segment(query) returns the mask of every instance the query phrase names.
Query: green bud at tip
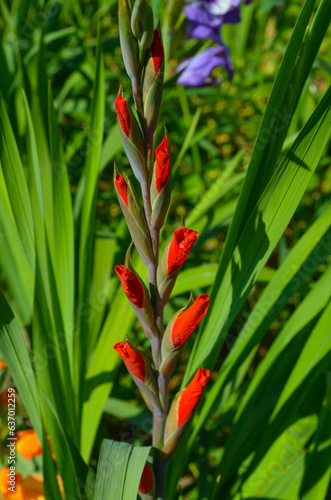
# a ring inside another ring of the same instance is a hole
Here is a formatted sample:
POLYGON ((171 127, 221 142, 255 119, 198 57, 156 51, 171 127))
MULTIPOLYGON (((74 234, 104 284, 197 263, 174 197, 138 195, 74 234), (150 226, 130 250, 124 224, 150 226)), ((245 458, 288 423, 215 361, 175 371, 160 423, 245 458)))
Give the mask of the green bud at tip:
POLYGON ((151 4, 150 0, 136 0, 133 7, 131 19, 131 28, 134 36, 138 39, 142 53, 145 53, 150 47, 153 41, 153 13, 151 4))

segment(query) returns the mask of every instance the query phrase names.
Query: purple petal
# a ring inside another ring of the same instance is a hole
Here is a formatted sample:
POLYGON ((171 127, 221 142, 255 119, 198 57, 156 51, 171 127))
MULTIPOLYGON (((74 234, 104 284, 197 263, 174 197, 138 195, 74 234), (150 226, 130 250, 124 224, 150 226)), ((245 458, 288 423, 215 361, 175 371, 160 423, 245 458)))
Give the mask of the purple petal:
POLYGON ((217 46, 213 46, 180 64, 177 69, 178 72, 185 69, 176 82, 185 86, 194 87, 200 87, 217 83, 220 83, 214 78, 210 76, 214 68, 221 66, 227 69, 230 78, 233 78, 233 67, 227 47, 223 45, 219 45, 217 46))
POLYGON ((215 41, 215 42, 220 44, 221 42, 219 31, 219 28, 214 28, 191 21, 188 25, 187 36, 188 38, 205 39, 209 39, 215 41))
POLYGON ((184 10, 186 16, 188 20, 214 28, 219 28, 222 23, 223 16, 214 16, 206 9, 194 4, 192 4, 185 7, 184 10))
POLYGON ((237 6, 236 8, 231 9, 228 13, 224 15, 223 22, 223 23, 234 24, 239 23, 241 19, 240 18, 240 10, 237 6))

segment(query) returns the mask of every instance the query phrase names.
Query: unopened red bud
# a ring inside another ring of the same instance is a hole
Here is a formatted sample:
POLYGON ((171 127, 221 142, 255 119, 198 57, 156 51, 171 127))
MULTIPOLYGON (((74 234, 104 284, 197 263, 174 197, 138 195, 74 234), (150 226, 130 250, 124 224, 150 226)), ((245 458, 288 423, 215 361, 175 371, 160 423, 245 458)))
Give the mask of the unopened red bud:
POLYGON ((169 143, 168 139, 165 135, 160 145, 156 149, 155 175, 156 187, 159 194, 163 188, 166 184, 168 180, 170 173, 170 162, 169 143))
POLYGON ((115 99, 115 109, 118 119, 120 127, 120 131, 123 145, 130 164, 135 176, 140 183, 146 182, 145 157, 145 145, 140 127, 125 98, 121 95, 117 95, 115 99))
POLYGON ((142 285, 136 275, 125 267, 124 265, 120 265, 115 267, 115 271, 119 278, 122 284, 124 292, 127 297, 136 307, 141 308, 144 303, 144 290, 142 285))
POLYGON ((170 275, 178 269, 184 262, 188 256, 191 249, 193 245, 197 239, 199 235, 196 231, 183 227, 174 232, 174 236, 169 247, 168 258, 167 265, 168 263, 168 275, 170 275))
POLYGON ((151 493, 154 489, 154 475, 152 469, 149 464, 150 463, 146 462, 142 475, 138 491, 143 494, 147 494, 151 493))
POLYGON ((154 323, 154 313, 151 301, 146 287, 142 280, 138 276, 138 275, 123 265, 115 266, 115 271, 121 281, 124 292, 130 302, 131 305, 134 310, 139 321, 147 337, 150 338, 157 335, 154 323))
POLYGON ((160 373, 166 377, 170 377, 175 367, 181 352, 182 347, 188 338, 206 314, 209 306, 209 297, 205 294, 201 294, 193 303, 193 297, 191 297, 186 307, 177 312, 169 322, 163 337, 161 350, 162 354, 162 361, 160 369, 160 373))
POLYGON ((209 297, 205 294, 201 294, 196 300, 188 309, 178 316, 174 322, 171 331, 171 338, 174 349, 175 348, 182 346, 206 314, 209 306, 209 297))
POLYGON ((159 31, 154 29, 154 35, 152 44, 149 52, 149 56, 145 68, 143 82, 143 91, 144 113, 147 127, 150 132, 154 132, 157 125, 163 90, 164 68, 164 50, 159 31))
POLYGON ((115 111, 116 111, 121 128, 125 135, 128 137, 130 136, 130 112, 126 99, 119 95, 117 95, 115 99, 115 111))
POLYGON ((158 30, 154 30, 154 36, 153 41, 151 47, 151 55, 152 57, 155 74, 158 75, 161 70, 163 64, 164 58, 164 50, 163 45, 161 41, 159 32, 158 30))
POLYGON ((171 197, 171 182, 170 161, 169 142, 167 136, 165 136, 160 144, 156 149, 156 161, 155 161, 151 187, 152 222, 153 228, 159 229, 162 227, 170 205, 171 197))
POLYGON ((157 394, 157 390, 155 378, 150 362, 144 351, 133 345, 131 341, 119 342, 114 345, 114 348, 121 357, 139 389, 149 409, 152 411, 160 412, 161 408, 157 394))
POLYGON ((204 390, 208 382, 210 374, 209 370, 199 368, 195 376, 189 385, 178 394, 176 396, 172 404, 166 421, 163 452, 170 457, 173 454, 179 443, 179 440, 185 429, 187 424, 193 415, 196 408, 200 400, 204 390))
POLYGON ((199 235, 196 231, 183 227, 174 232, 174 235, 172 239, 166 246, 161 256, 157 273, 158 277, 159 291, 160 296, 164 304, 166 303, 169 298, 179 272, 182 266, 189 254, 192 247, 199 235))
POLYGON ((146 265, 150 265, 154 261, 154 257, 151 243, 150 234, 144 213, 142 209, 141 204, 132 184, 126 176, 119 173, 115 164, 114 173, 114 184, 120 205, 125 218, 134 244, 142 260, 146 265))
POLYGON ((185 388, 179 397, 177 411, 177 426, 180 427, 184 425, 192 416, 199 402, 202 395, 203 391, 207 384, 210 376, 209 370, 205 369, 199 368, 195 376, 188 386, 185 388))
POLYGON ((127 207, 128 207, 128 188, 127 184, 124 179, 122 175, 118 174, 120 175, 116 175, 115 180, 116 189, 121 198, 127 207))
POLYGON ((129 343, 125 342, 119 342, 114 345, 114 348, 118 353, 120 355, 128 370, 132 375, 143 382, 145 382, 146 374, 145 362, 143 357, 141 353, 136 351, 131 347, 129 343))

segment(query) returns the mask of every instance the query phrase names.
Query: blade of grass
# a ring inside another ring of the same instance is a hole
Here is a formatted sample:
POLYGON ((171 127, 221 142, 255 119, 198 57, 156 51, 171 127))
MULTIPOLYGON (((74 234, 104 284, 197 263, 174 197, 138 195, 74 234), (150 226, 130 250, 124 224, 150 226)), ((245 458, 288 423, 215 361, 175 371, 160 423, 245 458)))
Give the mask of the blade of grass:
POLYGON ((252 213, 259 199, 272 176, 293 115, 304 85, 330 21, 331 14, 327 0, 323 0, 320 5, 311 27, 307 29, 315 4, 315 0, 306 0, 296 24, 285 54, 279 69, 267 106, 256 142, 239 202, 227 238, 220 265, 219 278, 223 276, 230 261, 247 219, 252 213))
MULTIPOLYGON (((126 297, 121 286, 116 289, 115 295, 111 299, 111 306, 104 323, 95 349, 89 365, 86 377, 87 382, 86 401, 83 409, 82 432, 82 456, 88 462, 91 453, 96 434, 102 414, 105 402, 109 394, 114 383, 117 372, 117 368, 120 361, 117 353, 113 348, 114 344, 119 341, 124 340, 126 335, 130 332, 135 320, 135 314, 126 297)), ((133 262, 135 270, 141 275, 145 267, 137 258, 133 262)))
POLYGON ((57 270, 54 274, 58 296, 62 311, 64 331, 66 340, 69 361, 71 368, 73 365, 73 340, 72 336, 74 304, 74 242, 72 209, 70 187, 66 166, 64 162, 62 146, 60 139, 58 127, 54 109, 50 85, 49 84, 48 103, 49 133, 50 135, 50 153, 52 166, 53 178, 54 228, 54 240, 57 244, 50 248, 52 258, 53 268, 57 270))
POLYGON ((4 175, 13 213, 18 231, 32 272, 33 274, 35 263, 34 238, 32 213, 27 184, 20 156, 13 131, 6 111, 4 101, 0 98, 0 147, 1 161, 4 175))
POLYGON ((33 427, 41 440, 42 436, 41 418, 39 404, 35 379, 28 351, 26 347, 22 333, 16 319, 4 295, 0 293, 0 348, 3 356, 7 364, 33 427))
POLYGON ((104 75, 100 28, 99 27, 98 38, 98 46, 96 58, 96 76, 94 86, 94 90, 91 115, 91 122, 85 170, 84 201, 81 212, 80 220, 78 274, 78 310, 79 332, 76 345, 77 373, 77 380, 79 385, 77 389, 78 399, 79 397, 78 408, 80 413, 82 408, 84 396, 84 382, 85 378, 87 361, 91 347, 91 343, 89 333, 88 316, 84 311, 89 310, 90 306, 89 301, 92 272, 92 265, 94 242, 95 218, 97 195, 97 187, 101 149, 103 137, 105 97, 104 88, 104 75))
POLYGON ((176 171, 182 160, 186 152, 190 146, 190 143, 193 137, 197 127, 199 120, 201 114, 202 108, 197 108, 196 112, 194 116, 189 129, 186 135, 182 146, 178 154, 175 162, 172 168, 172 172, 174 176, 176 172, 176 171))
POLYGON ((317 376, 313 369, 318 366, 319 359, 314 360, 314 352, 318 356, 320 343, 331 341, 329 329, 325 329, 326 321, 330 318, 331 274, 331 268, 329 268, 293 314, 269 350, 267 355, 260 364, 234 418, 234 425, 222 461, 222 478, 221 482, 225 482, 238 468, 244 457, 247 457, 258 445, 260 453, 255 457, 251 468, 254 469, 283 428, 284 430, 297 413, 297 407, 303 399, 310 388, 302 385, 310 371, 312 378, 317 376), (299 371, 300 361, 304 357, 306 352, 310 352, 311 356, 304 370, 299 371), (291 402, 291 406, 283 407, 287 411, 285 419, 284 412, 280 413, 282 402, 291 402), (288 380, 295 380, 295 385, 289 386, 288 380), (261 429, 265 429, 261 440, 261 429), (295 391, 300 385, 300 392, 295 391), (321 339, 316 342, 317 335, 321 339), (267 394, 265 388, 268 387, 267 394))
POLYGON ((331 417, 331 376, 329 372, 326 376, 326 392, 319 418, 318 428, 310 447, 306 461, 304 475, 299 494, 302 500, 314 500, 320 498, 326 498, 328 489, 330 484, 331 474, 331 429, 330 425, 331 417))
POLYGON ((146 461, 152 447, 135 447, 127 443, 108 440, 104 440, 102 446, 98 467, 96 487, 94 500, 113 500, 115 499, 136 500, 138 491, 139 484, 146 461))
POLYGON ((223 277, 218 273, 212 294, 210 311, 205 322, 203 331, 197 338, 183 384, 187 382, 199 366, 206 365, 206 358, 212 353, 212 358, 207 364, 212 364, 212 360, 216 357, 223 342, 228 328, 235 317, 248 294, 257 276, 266 262, 289 222, 300 200, 317 165, 329 137, 331 129, 331 87, 321 101, 308 122, 274 174, 242 232, 230 262, 223 277), (222 304, 221 312, 214 304, 222 304))

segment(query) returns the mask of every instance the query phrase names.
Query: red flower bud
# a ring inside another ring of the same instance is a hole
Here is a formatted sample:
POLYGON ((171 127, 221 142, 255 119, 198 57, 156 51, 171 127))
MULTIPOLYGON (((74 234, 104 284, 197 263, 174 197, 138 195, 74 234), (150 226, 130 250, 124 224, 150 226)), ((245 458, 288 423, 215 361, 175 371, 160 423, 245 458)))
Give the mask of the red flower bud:
POLYGON ((134 381, 138 387, 144 400, 151 411, 161 412, 161 408, 157 393, 157 390, 155 376, 148 357, 143 350, 135 346, 128 340, 127 342, 119 342, 114 345, 114 349, 118 352, 124 362, 134 381))
POLYGON ((153 472, 148 462, 146 462, 142 475, 139 487, 139 492, 143 494, 147 494, 153 491, 154 487, 154 477, 153 472))
POLYGON ((158 267, 157 274, 157 278, 160 298, 165 305, 169 299, 172 290, 182 265, 188 256, 192 247, 199 235, 196 231, 183 227, 174 232, 173 238, 167 244, 161 256, 158 267))
POLYGON ((131 347, 129 343, 125 342, 119 342, 114 345, 114 349, 118 352, 125 364, 129 372, 138 379, 145 383, 146 370, 145 367, 145 361, 141 353, 135 350, 131 347))
POLYGON ((198 404, 202 395, 203 391, 207 384, 210 374, 209 370, 199 368, 195 376, 188 386, 184 389, 180 396, 178 401, 177 416, 177 423, 178 427, 182 426, 186 422, 187 422, 192 415, 198 404))
POLYGON ((171 337, 173 346, 175 348, 179 347, 184 344, 189 336, 197 326, 201 320, 207 313, 209 305, 209 297, 205 294, 201 294, 191 306, 185 311, 177 317, 172 327, 171 337))
POLYGON ((120 265, 115 267, 115 271, 120 279, 125 293, 127 297, 136 307, 141 308, 144 302, 144 291, 142 286, 139 280, 135 274, 127 269, 124 265, 120 265))
POLYGON ((203 391, 207 384, 210 374, 209 370, 206 370, 199 368, 195 376, 188 386, 176 395, 172 403, 167 419, 165 427, 164 444, 162 451, 170 458, 173 454, 178 446, 181 437, 187 426, 186 426, 193 414, 201 398, 203 391))
POLYGON ((193 245, 197 239, 199 235, 196 231, 183 227, 174 232, 174 236, 170 244, 167 263, 168 271, 168 275, 172 274, 175 271, 182 265, 188 256, 191 249, 193 245))
POLYGON ((162 190, 166 183, 169 177, 170 169, 170 161, 169 144, 168 139, 165 135, 160 145, 156 148, 155 177, 156 182, 156 186, 158 193, 162 190))
POLYGON ((128 138, 130 134, 130 112, 127 103, 126 99, 119 95, 117 95, 115 99, 115 110, 117 114, 120 125, 123 131, 128 138))
POLYGON ((128 188, 127 184, 124 179, 122 175, 121 176, 120 174, 116 176, 115 181, 117 191, 121 197, 126 206, 128 207, 128 188))
POLYGON ((163 47, 158 30, 154 30, 154 36, 153 41, 151 47, 151 53, 154 67, 156 75, 158 74, 161 68, 164 58, 164 51, 163 47))
POLYGON ((131 236, 133 242, 144 263, 148 266, 154 259, 151 240, 145 215, 143 211, 138 197, 134 189, 132 184, 126 176, 119 174, 115 163, 114 174, 114 185, 122 211, 127 223, 131 236))

